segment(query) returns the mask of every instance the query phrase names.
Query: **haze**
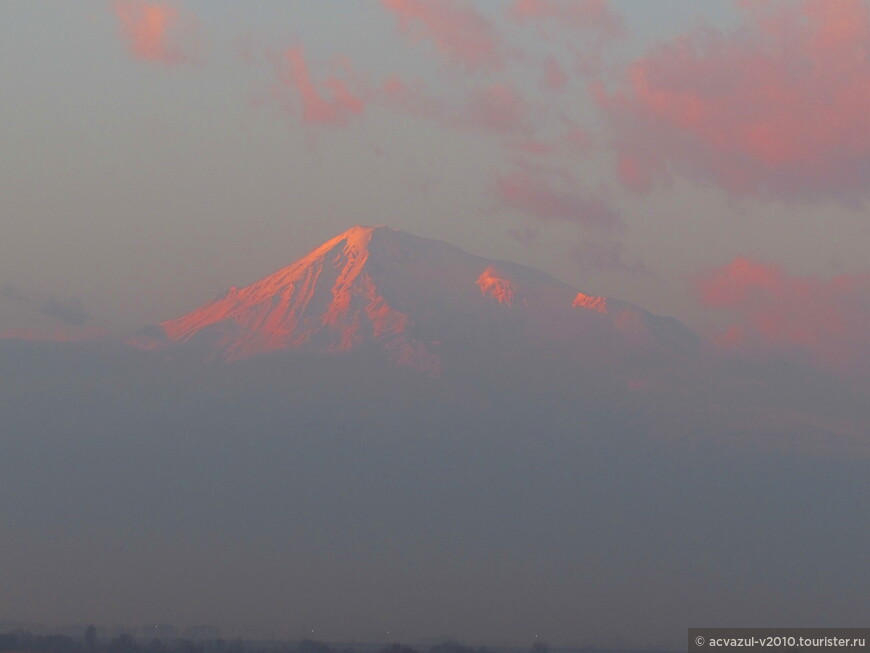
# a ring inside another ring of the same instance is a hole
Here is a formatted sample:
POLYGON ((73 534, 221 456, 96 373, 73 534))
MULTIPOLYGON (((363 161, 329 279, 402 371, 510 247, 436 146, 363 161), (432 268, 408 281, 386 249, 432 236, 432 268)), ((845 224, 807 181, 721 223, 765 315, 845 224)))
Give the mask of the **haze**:
POLYGON ((217 624, 242 636, 375 640, 455 636, 476 643, 529 644, 537 634, 556 645, 682 645, 688 625, 855 625, 869 580, 867 540, 870 275, 867 203, 870 186, 870 6, 865 0, 775 2, 371 0, 359 1, 101 0, 49 3, 14 0, 0 4, 0 136, 0 546, 0 622, 217 624), (687 351, 649 354, 618 368, 540 358, 519 346, 515 358, 501 359, 485 346, 447 352, 440 377, 397 367, 370 350, 320 357, 313 350, 228 364, 194 354, 157 354, 124 345, 228 292, 273 274, 349 228, 378 224, 455 245, 477 256, 533 267, 592 297, 617 298, 688 325, 700 339, 687 351))

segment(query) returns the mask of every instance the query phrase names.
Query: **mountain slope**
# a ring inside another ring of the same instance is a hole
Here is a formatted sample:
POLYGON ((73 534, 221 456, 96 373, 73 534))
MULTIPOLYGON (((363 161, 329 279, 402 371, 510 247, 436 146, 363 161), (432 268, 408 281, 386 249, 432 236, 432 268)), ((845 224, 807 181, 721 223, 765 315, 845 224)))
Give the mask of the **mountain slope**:
MULTIPOLYGON (((448 244, 386 228, 356 226, 321 245, 298 261, 247 287, 229 289, 224 295, 184 316, 160 323, 162 346, 195 342, 231 361, 282 350, 303 350, 339 352, 373 344, 385 348, 394 362, 437 374, 441 366, 440 349, 452 346, 498 347, 505 351, 542 347, 570 357, 593 344, 597 350, 627 346, 690 350, 696 340, 689 330, 675 320, 657 317, 627 302, 585 294, 540 271, 516 264, 483 259, 448 244)), ((156 339, 149 346, 161 346, 156 339)))

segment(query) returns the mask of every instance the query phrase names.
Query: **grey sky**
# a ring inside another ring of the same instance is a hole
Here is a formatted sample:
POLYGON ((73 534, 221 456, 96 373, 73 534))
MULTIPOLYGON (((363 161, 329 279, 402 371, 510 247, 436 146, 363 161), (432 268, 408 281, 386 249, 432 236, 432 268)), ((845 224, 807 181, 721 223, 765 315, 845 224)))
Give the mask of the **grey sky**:
MULTIPOLYGON (((45 3, 8 2, 1 9, 5 26, 0 67, 3 85, 2 238, 0 242, 0 278, 25 290, 80 302, 101 326, 126 330, 179 315, 232 285, 248 283, 286 264, 352 224, 383 224, 455 243, 474 253, 534 265, 590 292, 621 297, 704 329, 708 326, 691 293, 691 282, 704 268, 744 256, 785 267, 791 274, 829 276, 862 269, 868 241, 865 209, 828 200, 808 203, 732 198, 721 190, 681 180, 643 196, 627 192, 614 177, 613 133, 587 91, 594 77, 572 72, 572 49, 606 58, 605 86, 620 86, 623 66, 655 45, 705 21, 726 30, 740 18, 726 2, 693 3, 691 13, 678 3, 614 3, 611 10, 624 17, 628 35, 599 46, 594 35, 547 28, 553 37, 507 18, 509 3, 484 3, 476 7, 523 51, 497 72, 471 72, 443 60, 430 40, 414 42, 397 33, 397 20, 377 3, 194 2, 173 4, 181 18, 168 36, 187 57, 170 65, 132 55, 110 2, 45 3), (593 146, 544 159, 527 158, 535 166, 569 172, 562 187, 606 202, 621 214, 626 227, 609 238, 580 223, 545 221, 498 204, 495 179, 514 170, 524 155, 512 145, 526 136, 454 128, 392 109, 380 97, 367 97, 365 113, 342 127, 304 123, 297 92, 282 82, 278 70, 284 49, 302 45, 313 80, 341 72, 343 56, 369 93, 393 74, 426 85, 426 92, 461 107, 465 94, 493 83, 512 83, 529 104, 533 138, 558 138, 564 116, 593 136, 593 146), (612 249, 616 237, 627 266, 638 262, 654 274, 639 275, 575 264, 569 252, 612 249), (540 60, 553 52, 572 79, 564 93, 542 90, 540 60), (537 236, 532 242, 517 241, 509 234, 533 227, 537 236)), ((30 319, 3 307, 0 329, 27 326, 30 319)))

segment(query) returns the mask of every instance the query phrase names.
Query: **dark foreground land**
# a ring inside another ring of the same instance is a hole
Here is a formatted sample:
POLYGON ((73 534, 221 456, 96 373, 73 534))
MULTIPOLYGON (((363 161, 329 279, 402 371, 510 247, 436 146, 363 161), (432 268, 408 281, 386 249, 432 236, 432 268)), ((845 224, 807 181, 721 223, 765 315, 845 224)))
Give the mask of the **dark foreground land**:
MULTIPOLYGON (((551 649, 545 644, 537 642, 529 648, 473 647, 450 641, 443 642, 428 646, 412 646, 399 643, 386 644, 358 643, 328 643, 314 640, 288 641, 257 641, 213 639, 196 641, 188 639, 168 639, 154 638, 149 641, 126 634, 111 638, 98 637, 95 629, 88 628, 83 637, 72 637, 61 635, 37 635, 21 630, 0 634, 0 653, 550 653, 551 649)), ((590 648, 574 649, 553 649, 553 653, 628 653, 624 651, 590 648)), ((643 653, 667 653, 664 651, 654 651, 645 649, 643 653)))

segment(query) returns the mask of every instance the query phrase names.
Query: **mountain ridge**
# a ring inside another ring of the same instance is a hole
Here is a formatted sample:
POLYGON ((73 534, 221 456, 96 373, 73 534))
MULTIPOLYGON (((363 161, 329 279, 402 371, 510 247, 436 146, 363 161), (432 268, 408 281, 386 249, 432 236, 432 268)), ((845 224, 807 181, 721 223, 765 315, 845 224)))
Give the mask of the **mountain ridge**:
POLYGON ((233 287, 216 299, 181 316, 159 323, 160 338, 138 339, 137 346, 157 348, 199 343, 229 362, 274 352, 301 349, 339 353, 373 342, 384 348, 394 363, 438 375, 442 363, 437 351, 447 342, 492 337, 514 347, 546 345, 570 349, 585 337, 603 342, 615 339, 624 344, 658 348, 692 348, 695 337, 689 329, 672 318, 662 318, 621 300, 584 293, 542 271, 518 264, 479 257, 446 242, 420 237, 384 226, 370 227, 357 225, 330 239, 296 261, 243 288, 233 287))

